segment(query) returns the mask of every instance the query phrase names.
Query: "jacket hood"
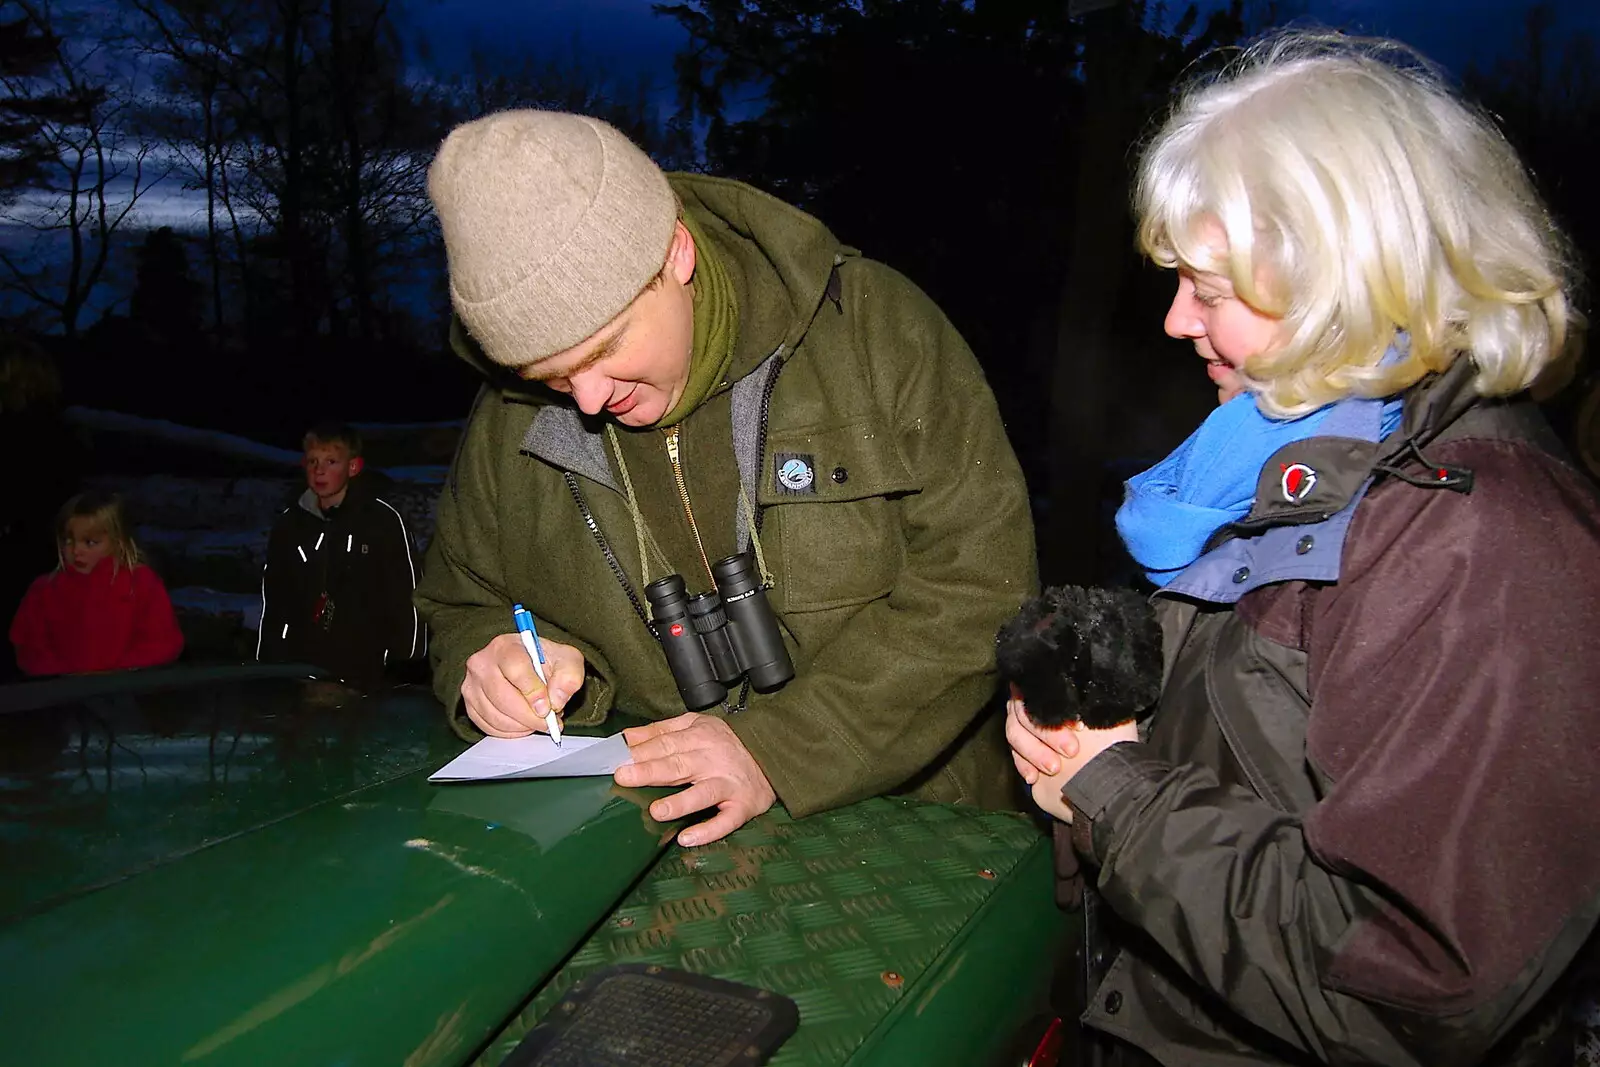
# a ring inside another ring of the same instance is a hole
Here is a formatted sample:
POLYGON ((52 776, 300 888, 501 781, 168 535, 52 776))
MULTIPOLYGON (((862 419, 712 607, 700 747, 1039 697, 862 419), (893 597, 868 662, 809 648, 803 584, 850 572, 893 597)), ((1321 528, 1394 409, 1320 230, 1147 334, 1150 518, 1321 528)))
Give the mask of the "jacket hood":
POLYGON ((549 390, 520 378, 509 370, 491 361, 457 314, 452 310, 449 326, 448 341, 452 352, 470 366, 493 387, 508 397, 535 403, 550 403, 555 399, 549 390))
MULTIPOLYGON (((740 305, 740 321, 730 382, 746 376, 775 352, 786 357, 803 338, 828 296, 838 297, 830 287, 835 267, 858 252, 840 243, 821 221, 761 191, 740 182, 694 174, 672 173, 667 176, 684 209, 695 218, 734 279, 740 305)), ((508 399, 541 405, 562 402, 561 398, 540 385, 524 381, 488 358, 457 316, 452 314, 449 335, 451 349, 508 399)))
POLYGON ((734 277, 740 305, 740 324, 730 379, 739 380, 776 352, 786 356, 801 342, 828 295, 834 270, 854 250, 842 245, 825 225, 812 216, 744 183, 701 175, 673 173, 668 180, 687 212, 695 218, 734 277))
POLYGON ((1479 369, 1468 354, 1462 354, 1444 371, 1424 378, 1405 393, 1404 416, 1395 440, 1414 443, 1423 448, 1475 405, 1495 402, 1479 396, 1474 386, 1479 369))

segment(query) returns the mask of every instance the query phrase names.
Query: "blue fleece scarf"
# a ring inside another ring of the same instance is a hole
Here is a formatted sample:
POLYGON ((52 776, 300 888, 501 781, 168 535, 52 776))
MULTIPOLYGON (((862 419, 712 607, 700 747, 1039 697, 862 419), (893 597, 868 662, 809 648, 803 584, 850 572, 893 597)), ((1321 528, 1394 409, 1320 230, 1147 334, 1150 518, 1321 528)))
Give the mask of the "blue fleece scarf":
POLYGON ((1380 440, 1399 426, 1402 404, 1398 397, 1385 401, 1350 398, 1292 420, 1275 420, 1261 414, 1252 393, 1244 393, 1218 407, 1191 436, 1164 460, 1126 482, 1125 500, 1116 514, 1116 527, 1135 561, 1155 585, 1163 586, 1199 558, 1208 539, 1221 526, 1245 517, 1252 507, 1259 474, 1266 461, 1284 445, 1313 436, 1332 413, 1344 405, 1381 405, 1380 440))

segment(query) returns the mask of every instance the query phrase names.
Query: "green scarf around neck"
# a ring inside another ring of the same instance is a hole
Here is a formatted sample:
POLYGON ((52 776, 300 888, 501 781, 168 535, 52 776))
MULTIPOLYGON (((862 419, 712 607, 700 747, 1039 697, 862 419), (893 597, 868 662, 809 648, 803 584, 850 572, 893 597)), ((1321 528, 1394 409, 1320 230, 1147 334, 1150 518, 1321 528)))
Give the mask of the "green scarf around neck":
POLYGON ((732 362, 738 331, 739 312, 737 295, 730 275, 699 224, 686 212, 679 217, 693 238, 696 250, 696 263, 693 279, 693 337, 689 377, 683 393, 675 407, 654 425, 658 428, 669 428, 686 418, 722 384, 732 362))

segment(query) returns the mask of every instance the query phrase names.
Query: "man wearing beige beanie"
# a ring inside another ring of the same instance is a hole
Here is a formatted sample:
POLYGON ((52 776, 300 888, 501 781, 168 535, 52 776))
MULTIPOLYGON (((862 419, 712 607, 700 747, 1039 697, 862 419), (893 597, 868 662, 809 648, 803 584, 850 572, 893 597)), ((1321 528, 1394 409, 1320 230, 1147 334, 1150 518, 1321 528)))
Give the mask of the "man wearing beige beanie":
POLYGON ((686 785, 650 808, 661 822, 716 809, 678 837, 687 846, 716 840, 780 800, 796 817, 884 792, 989 806, 1010 806, 1012 774, 994 704, 993 634, 1035 588, 1032 531, 1025 488, 990 391, 971 352, 935 305, 904 277, 844 246, 817 220, 744 184, 697 175, 666 175, 618 131, 590 117, 525 109, 493 114, 453 130, 428 175, 448 254, 456 352, 487 374, 440 503, 418 602, 432 630, 436 690, 462 736, 518 736, 542 729, 552 708, 573 725, 647 721, 626 731, 633 762, 615 772, 622 786, 686 785), (676 572, 692 593, 713 589, 712 562, 750 549, 796 675, 771 692, 736 686, 714 712, 687 712, 644 602, 648 583, 676 572), (510 623, 513 602, 538 616, 549 686, 540 683, 510 623))

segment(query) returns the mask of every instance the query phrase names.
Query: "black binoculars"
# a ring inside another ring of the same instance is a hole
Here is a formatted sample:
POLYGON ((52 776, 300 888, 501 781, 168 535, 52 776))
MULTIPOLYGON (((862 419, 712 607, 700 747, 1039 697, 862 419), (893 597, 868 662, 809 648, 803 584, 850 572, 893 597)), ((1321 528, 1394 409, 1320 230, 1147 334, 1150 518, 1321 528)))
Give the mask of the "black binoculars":
POLYGON ((794 677, 794 669, 753 559, 748 553, 730 556, 711 565, 715 591, 689 596, 682 575, 673 574, 650 583, 645 589, 653 624, 681 696, 687 708, 698 711, 726 700, 728 688, 744 678, 759 692, 778 688, 794 677))

